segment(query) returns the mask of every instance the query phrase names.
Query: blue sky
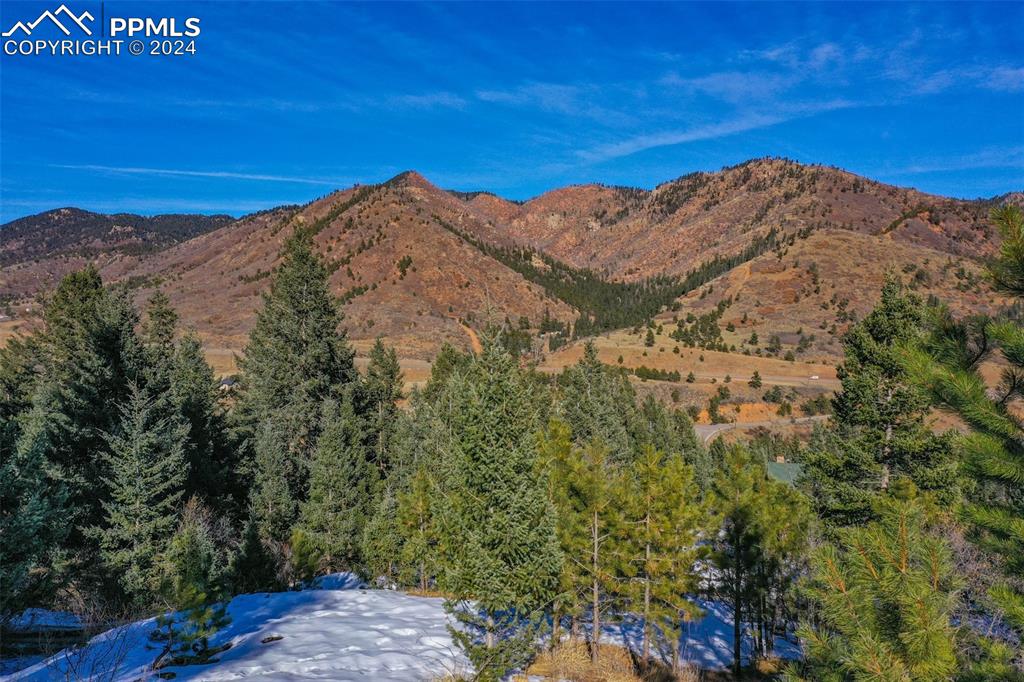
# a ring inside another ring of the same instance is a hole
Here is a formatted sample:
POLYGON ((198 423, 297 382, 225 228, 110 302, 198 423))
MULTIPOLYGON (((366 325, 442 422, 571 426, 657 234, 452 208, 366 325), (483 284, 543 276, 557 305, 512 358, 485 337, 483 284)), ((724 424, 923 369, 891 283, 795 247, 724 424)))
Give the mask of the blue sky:
MULTIPOLYGON (((528 198, 553 187, 590 181, 647 187, 694 170, 710 170, 769 154, 840 166, 880 180, 956 197, 990 196, 1024 187, 1024 3, 956 4, 537 4, 359 4, 267 2, 105 2, 105 16, 200 17, 196 56, 0 57, 0 221, 68 204, 98 211, 243 213, 284 203, 304 202, 355 182, 377 182, 412 167, 445 188, 490 190, 512 198, 528 198)), ((2 29, 60 5, 3 1, 0 6, 2 29)), ((100 16, 100 3, 67 1, 70 9, 100 16)))

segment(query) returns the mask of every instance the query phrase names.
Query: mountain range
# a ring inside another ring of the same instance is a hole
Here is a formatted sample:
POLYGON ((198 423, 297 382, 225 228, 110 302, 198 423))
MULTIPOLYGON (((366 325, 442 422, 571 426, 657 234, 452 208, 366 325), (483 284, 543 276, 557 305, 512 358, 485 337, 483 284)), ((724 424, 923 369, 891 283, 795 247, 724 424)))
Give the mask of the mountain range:
POLYGON ((106 216, 68 207, 20 219, 0 227, 0 301, 26 303, 51 288, 63 274, 93 261, 108 281, 124 283, 142 299, 157 287, 166 292, 186 323, 195 327, 211 346, 240 351, 284 241, 298 229, 309 231, 332 272, 331 285, 344 304, 347 329, 358 345, 381 334, 406 357, 429 359, 445 341, 468 347, 488 324, 510 323, 536 332, 587 318, 598 332, 637 324, 650 316, 669 326, 682 316, 703 314, 729 299, 720 322, 731 345, 754 332, 788 343, 818 330, 802 349, 808 357, 835 358, 841 351, 835 340, 847 325, 871 309, 886 273, 898 276, 923 296, 934 295, 960 310, 980 312, 1003 305, 979 277, 981 260, 994 252, 998 242, 986 215, 1001 201, 1021 202, 1020 193, 984 200, 959 200, 879 183, 836 168, 765 157, 714 172, 688 174, 648 190, 592 184, 564 187, 520 203, 490 193, 446 191, 411 170, 382 183, 343 189, 300 206, 284 206, 236 219, 225 216, 106 216))

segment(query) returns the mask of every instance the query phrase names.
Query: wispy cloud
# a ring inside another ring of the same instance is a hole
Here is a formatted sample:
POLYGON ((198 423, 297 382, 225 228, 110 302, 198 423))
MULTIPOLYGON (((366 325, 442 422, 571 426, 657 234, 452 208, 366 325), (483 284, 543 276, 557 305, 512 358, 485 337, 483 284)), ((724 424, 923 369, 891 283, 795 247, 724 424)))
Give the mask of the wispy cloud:
POLYGON ((54 164, 50 167, 80 170, 95 171, 133 175, 145 175, 163 177, 190 177, 224 179, 330 186, 338 187, 352 182, 346 179, 242 173, 227 171, 208 171, 135 167, 125 167, 85 164, 81 165, 63 164, 54 164))
POLYGON ((467 101, 459 95, 446 91, 440 91, 422 94, 410 94, 394 96, 388 99, 392 104, 417 109, 432 109, 437 108, 462 109, 466 107, 467 101))
POLYGON ((844 46, 834 42, 820 42, 808 44, 798 40, 766 49, 742 51, 739 56, 741 61, 752 61, 781 67, 806 74, 811 71, 816 72, 825 69, 832 69, 852 61, 860 61, 870 56, 863 45, 844 46))
POLYGON ((762 98, 777 95, 797 83, 798 79, 788 74, 756 72, 726 71, 728 72, 717 72, 695 77, 683 77, 675 72, 670 72, 660 79, 659 84, 672 89, 681 90, 687 93, 702 93, 733 103, 748 102, 752 98, 762 98))
POLYGON ((634 154, 643 151, 655 148, 682 144, 725 137, 753 130, 765 128, 824 112, 851 107, 856 105, 846 100, 835 100, 828 102, 791 107, 789 111, 781 111, 774 113, 751 112, 726 121, 686 129, 634 136, 620 141, 576 152, 580 159, 589 163, 597 163, 634 154))
POLYGON ((1006 148, 988 148, 976 152, 955 157, 934 158, 904 167, 879 171, 877 175, 905 176, 993 168, 1024 169, 1024 146, 1006 148))
POLYGON ((624 112, 604 106, 596 101, 599 97, 608 95, 620 89, 614 84, 584 85, 540 82, 528 82, 509 89, 480 89, 475 92, 476 98, 483 102, 533 108, 546 112, 581 118, 587 118, 609 125, 623 125, 632 121, 633 117, 624 112))
POLYGON ((1004 67, 995 68, 991 70, 981 84, 984 88, 1004 92, 1020 92, 1024 91, 1024 67, 1004 67))
MULTIPOLYGON (((799 40, 760 50, 747 50, 740 53, 738 61, 776 69, 778 77, 787 76, 789 85, 812 80, 819 83, 824 79, 834 83, 840 82, 855 70, 858 74, 872 73, 902 87, 903 91, 916 95, 932 95, 954 90, 980 88, 994 91, 1012 93, 1024 91, 1024 67, 983 61, 954 67, 939 67, 935 57, 921 47, 928 39, 928 32, 918 28, 908 34, 897 47, 884 49, 857 41, 819 42, 799 40)), ((731 84, 742 85, 744 77, 755 88, 760 84, 754 74, 718 74, 727 93, 731 84)), ((700 79, 690 79, 689 83, 696 88, 700 79)), ((771 80, 764 74, 764 83, 769 84, 771 80)))

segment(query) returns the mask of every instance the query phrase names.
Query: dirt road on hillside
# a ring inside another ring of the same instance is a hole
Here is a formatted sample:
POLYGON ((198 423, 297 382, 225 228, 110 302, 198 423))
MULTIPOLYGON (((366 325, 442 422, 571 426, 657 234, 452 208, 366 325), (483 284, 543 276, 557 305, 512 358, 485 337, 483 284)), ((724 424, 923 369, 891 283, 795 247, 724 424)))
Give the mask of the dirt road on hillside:
POLYGON ((769 420, 756 422, 734 422, 719 424, 698 424, 694 426, 695 431, 704 444, 708 444, 716 437, 727 431, 739 428, 742 429, 818 422, 828 419, 828 415, 817 415, 792 419, 769 420))

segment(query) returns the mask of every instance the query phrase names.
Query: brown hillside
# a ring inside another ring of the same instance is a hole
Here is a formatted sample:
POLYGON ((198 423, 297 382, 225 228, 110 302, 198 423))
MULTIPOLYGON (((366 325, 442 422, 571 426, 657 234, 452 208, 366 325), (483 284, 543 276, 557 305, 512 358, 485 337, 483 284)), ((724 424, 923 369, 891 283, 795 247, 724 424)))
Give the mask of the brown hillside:
POLYGON ((384 185, 360 187, 334 193, 299 209, 270 212, 223 228, 136 263, 123 259, 108 264, 102 272, 107 279, 140 281, 140 298, 158 285, 168 294, 181 315, 215 345, 241 349, 284 241, 300 226, 316 231, 315 241, 332 271, 331 287, 344 303, 346 326, 354 339, 369 339, 379 335, 401 348, 405 357, 430 357, 445 340, 469 349, 471 338, 459 319, 478 329, 526 316, 535 325, 547 309, 554 318, 571 319, 574 313, 567 305, 547 297, 543 290, 473 247, 439 224, 437 217, 459 201, 414 174, 406 174, 384 185))
POLYGON ((503 240, 531 245, 575 266, 592 268, 624 279, 637 279, 658 274, 681 274, 716 254, 729 255, 740 251, 756 235, 763 235, 773 226, 785 234, 833 229, 845 229, 972 258, 990 252, 993 236, 986 220, 989 202, 956 200, 886 185, 835 168, 803 165, 788 160, 758 159, 713 173, 695 173, 664 183, 652 191, 589 185, 554 190, 520 205, 472 199, 467 206, 494 224, 508 226, 498 232, 503 240))
POLYGON ((880 184, 837 169, 763 158, 714 173, 693 173, 648 191, 595 185, 567 186, 520 204, 483 192, 443 192, 413 171, 385 183, 339 191, 300 207, 284 207, 256 214, 156 252, 114 248, 86 253, 61 251, 0 268, 0 300, 18 301, 17 317, 28 318, 24 306, 35 294, 48 290, 64 273, 94 261, 108 280, 128 284, 142 299, 158 286, 166 291, 187 323, 196 327, 225 362, 242 347, 283 242, 300 226, 314 231, 319 249, 332 268, 331 287, 343 300, 347 327, 359 348, 383 334, 407 358, 429 359, 443 341, 470 348, 470 330, 481 330, 489 323, 528 317, 534 332, 545 310, 560 320, 572 320, 578 312, 460 237, 459 232, 488 245, 529 245, 573 266, 594 268, 626 281, 659 274, 682 274, 717 255, 731 256, 742 252, 754 238, 775 229, 782 245, 738 266, 678 301, 677 309, 658 316, 666 344, 676 318, 709 311, 723 298, 735 299, 720 321, 724 340, 742 355, 751 332, 757 331, 762 345, 778 334, 784 350, 796 350, 801 333, 815 338, 803 346, 797 360, 834 361, 840 353, 838 338, 851 320, 860 319, 873 305, 886 272, 897 274, 924 295, 933 294, 962 312, 991 310, 1002 303, 979 281, 977 257, 991 253, 995 245, 985 215, 993 202, 953 200, 880 184))
POLYGON ((931 296, 950 304, 956 314, 992 313, 1011 302, 994 294, 984 281, 979 263, 933 249, 850 231, 833 229, 819 231, 781 251, 768 253, 740 266, 679 300, 680 310, 662 313, 657 319, 668 336, 678 319, 691 312, 698 316, 714 309, 723 298, 733 300, 719 321, 724 341, 738 352, 764 350, 772 335, 778 335, 784 352, 792 349, 798 360, 833 362, 842 356, 841 336, 853 322, 863 318, 877 302, 886 276, 896 277, 923 300, 931 296), (814 338, 804 350, 798 350, 801 335, 814 338), (747 343, 753 332, 759 336, 759 347, 747 343), (731 323, 735 331, 726 329, 731 323))

